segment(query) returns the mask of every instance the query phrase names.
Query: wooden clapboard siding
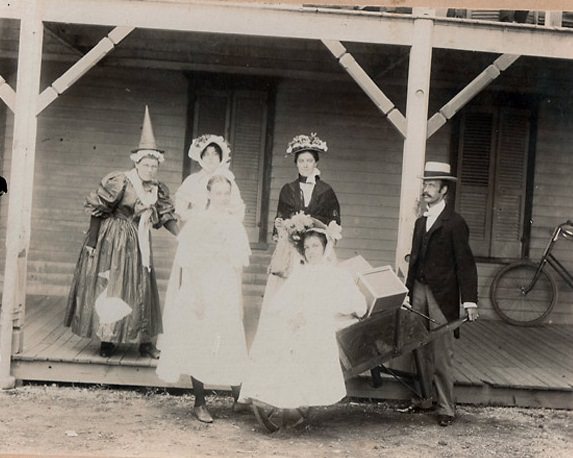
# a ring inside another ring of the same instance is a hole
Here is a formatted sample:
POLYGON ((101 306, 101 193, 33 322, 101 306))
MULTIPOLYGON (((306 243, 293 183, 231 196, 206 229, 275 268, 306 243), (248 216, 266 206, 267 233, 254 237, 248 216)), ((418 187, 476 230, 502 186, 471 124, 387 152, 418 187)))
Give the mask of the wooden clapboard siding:
MULTIPOLYGON (((161 166, 160 177, 174 192, 180 183, 181 177, 187 106, 187 84, 183 75, 173 72, 146 71, 140 72, 96 67, 39 116, 37 153, 35 166, 34 193, 28 276, 30 294, 66 294, 89 219, 83 210, 84 195, 97 188, 100 178, 114 170, 128 170, 132 165, 128 155, 138 144, 145 103, 149 105, 154 130, 158 145, 166 150, 166 162, 161 166)), ((163 229, 153 233, 153 246, 159 283, 163 288, 169 272, 175 247, 175 239, 163 229)), ((63 65, 46 65, 43 70, 43 85, 52 81, 66 69, 63 65)), ((5 140, 7 152, 3 170, 10 168, 11 116, 7 124, 5 140)), ((4 250, 3 242, 0 251, 4 250)))
MULTIPOLYGON (((287 143, 297 134, 315 132, 328 144, 328 152, 322 155, 319 164, 323 179, 332 185, 340 201, 343 227, 343 237, 336 250, 341 259, 360 253, 374 265, 393 265, 397 235, 402 162, 403 139, 369 100, 352 84, 319 84, 292 80, 283 82, 278 86, 275 119, 269 221, 269 231, 275 214, 280 189, 285 183, 295 179, 297 172, 292 157, 284 158, 287 143)), ((434 159, 449 160, 449 127, 434 137, 428 147, 428 156, 434 159)), ((394 90, 392 97, 397 105, 403 104, 403 90, 394 90)))
MULTIPOLYGON (((535 167, 532 224, 530 251, 530 257, 536 260, 540 257, 551 235, 554 226, 568 219, 573 219, 573 199, 571 199, 571 187, 573 172, 573 157, 570 152, 573 141, 573 115, 570 110, 571 97, 565 97, 561 100, 545 99, 540 105, 537 138, 535 167)), ((573 323, 573 292, 556 274, 554 279, 558 280, 560 299, 549 319, 557 323, 573 323)), ((562 239, 555 246, 554 253, 573 274, 573 243, 562 239)))

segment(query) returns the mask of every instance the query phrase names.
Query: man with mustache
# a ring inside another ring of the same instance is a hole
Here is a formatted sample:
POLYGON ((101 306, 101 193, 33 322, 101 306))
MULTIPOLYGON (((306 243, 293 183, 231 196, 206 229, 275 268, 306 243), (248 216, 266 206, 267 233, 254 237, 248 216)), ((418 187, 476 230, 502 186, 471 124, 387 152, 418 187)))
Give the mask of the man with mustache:
MULTIPOLYGON (((427 162, 425 167, 422 198, 428 209, 415 223, 408 275, 406 284, 412 306, 416 310, 425 314, 441 325, 458 319, 460 315, 460 300, 470 322, 478 318, 477 303, 477 268, 469 243, 469 230, 465 221, 446 200, 450 188, 457 179, 451 173, 449 164, 438 162, 427 162)), ((453 334, 446 333, 432 341, 421 349, 422 370, 427 381, 432 380, 435 394, 433 398, 415 401, 406 411, 430 410, 434 400, 439 424, 443 426, 450 426, 455 420, 455 405, 453 387, 453 334)), ((439 325, 428 320, 428 329, 439 325)))

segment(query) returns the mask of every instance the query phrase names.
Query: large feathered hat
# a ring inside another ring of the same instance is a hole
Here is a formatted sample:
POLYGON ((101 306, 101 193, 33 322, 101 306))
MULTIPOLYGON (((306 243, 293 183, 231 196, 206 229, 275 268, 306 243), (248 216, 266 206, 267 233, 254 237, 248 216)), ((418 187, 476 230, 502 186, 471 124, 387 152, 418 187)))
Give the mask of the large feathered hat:
POLYGON ((328 149, 326 142, 325 142, 318 137, 316 133, 312 133, 309 135, 302 134, 294 137, 289 143, 287 147, 286 154, 287 156, 307 151, 313 151, 317 153, 325 153, 328 149))

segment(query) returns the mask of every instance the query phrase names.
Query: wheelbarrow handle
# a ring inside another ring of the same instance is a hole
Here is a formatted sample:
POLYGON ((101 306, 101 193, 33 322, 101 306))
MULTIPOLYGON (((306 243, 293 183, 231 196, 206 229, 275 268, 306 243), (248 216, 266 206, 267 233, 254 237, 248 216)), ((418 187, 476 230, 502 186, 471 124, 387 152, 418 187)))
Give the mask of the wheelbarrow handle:
POLYGON ((439 325, 442 323, 440 323, 428 316, 412 308, 412 306, 406 303, 405 302, 402 306, 404 309, 420 316, 434 323, 435 324, 439 325))

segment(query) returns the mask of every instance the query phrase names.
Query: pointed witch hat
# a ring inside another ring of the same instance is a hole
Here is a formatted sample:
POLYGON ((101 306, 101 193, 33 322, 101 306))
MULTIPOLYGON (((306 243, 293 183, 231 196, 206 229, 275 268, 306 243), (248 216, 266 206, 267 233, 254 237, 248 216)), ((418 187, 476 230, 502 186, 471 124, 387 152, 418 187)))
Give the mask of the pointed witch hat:
POLYGON ((145 109, 144 119, 142 129, 141 136, 138 148, 137 148, 131 152, 135 152, 142 150, 154 150, 162 153, 165 151, 158 148, 156 142, 151 122, 148 106, 146 104, 145 109))

